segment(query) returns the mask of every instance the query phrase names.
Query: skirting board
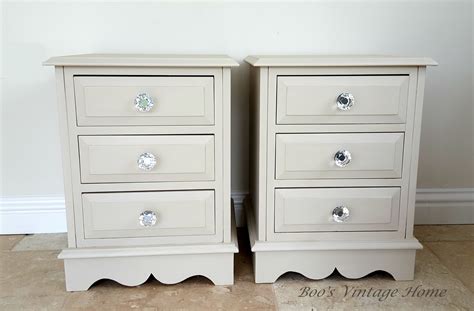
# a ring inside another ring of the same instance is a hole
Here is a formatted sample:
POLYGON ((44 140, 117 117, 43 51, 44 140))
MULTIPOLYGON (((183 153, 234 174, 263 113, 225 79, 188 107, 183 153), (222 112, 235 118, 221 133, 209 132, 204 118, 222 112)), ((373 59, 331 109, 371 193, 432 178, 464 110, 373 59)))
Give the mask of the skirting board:
POLYGON ((42 233, 47 233, 66 232, 66 223, 65 204, 64 197, 60 196, 49 197, 37 196, 23 197, 0 198, 0 234, 19 234, 42 233))
MULTIPOLYGON (((34 196, 30 197, 22 197, 0 198, 0 234, 16 234, 43 233, 66 232, 64 198, 60 196, 45 197, 43 196, 34 196)), ((415 219, 416 224, 474 224, 474 188, 454 188, 452 189, 418 189, 417 193, 415 219)), ((245 226, 245 219, 243 207, 243 201, 248 192, 235 192, 231 194, 234 201, 237 227, 245 226)))
POLYGON ((474 188, 455 188, 453 189, 418 189, 417 191, 415 211, 415 224, 474 224, 474 188))

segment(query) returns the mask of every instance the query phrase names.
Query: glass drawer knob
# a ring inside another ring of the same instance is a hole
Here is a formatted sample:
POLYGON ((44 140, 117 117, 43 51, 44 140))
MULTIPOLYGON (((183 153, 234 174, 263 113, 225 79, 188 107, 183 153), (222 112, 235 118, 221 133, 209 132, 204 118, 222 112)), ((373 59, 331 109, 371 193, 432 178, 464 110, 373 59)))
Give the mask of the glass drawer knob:
POLYGON ((134 101, 136 110, 140 112, 148 112, 153 108, 154 104, 153 99, 146 93, 141 93, 137 95, 134 101))
POLYGON ((342 93, 338 96, 336 101, 338 109, 345 111, 350 109, 355 103, 355 101, 354 96, 350 93, 345 93, 342 93))
POLYGON ((348 165, 352 159, 351 154, 349 151, 343 149, 336 152, 334 156, 334 160, 335 164, 339 167, 344 167, 348 165))
POLYGON ((139 217, 139 222, 141 226, 148 227, 153 226, 156 224, 157 220, 157 216, 155 212, 146 210, 148 211, 146 211, 142 212, 139 217))
POLYGON ((333 220, 336 222, 344 222, 349 218, 350 214, 349 209, 345 206, 337 206, 337 207, 333 209, 332 214, 333 220))
POLYGON ((157 163, 157 160, 155 156, 151 153, 145 152, 138 157, 137 163, 139 168, 143 170, 148 171, 154 168, 157 163))

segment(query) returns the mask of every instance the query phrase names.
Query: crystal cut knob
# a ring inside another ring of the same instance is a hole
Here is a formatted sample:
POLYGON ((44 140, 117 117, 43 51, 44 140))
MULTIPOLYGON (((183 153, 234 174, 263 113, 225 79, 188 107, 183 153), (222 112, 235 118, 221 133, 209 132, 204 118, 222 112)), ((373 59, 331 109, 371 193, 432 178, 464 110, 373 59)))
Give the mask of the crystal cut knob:
POLYGON ((146 210, 148 211, 146 211, 142 212, 139 217, 139 222, 141 226, 148 227, 153 226, 156 224, 157 220, 157 216, 155 212, 146 210))
POLYGON ((339 167, 346 167, 350 162, 352 158, 351 155, 352 154, 348 151, 343 149, 336 152, 334 156, 334 160, 335 164, 339 167))
POLYGON ((157 159, 156 158, 153 154, 146 152, 145 152, 138 157, 137 163, 139 168, 143 170, 148 171, 154 168, 157 163, 157 159))
POLYGON ((355 103, 355 101, 354 96, 350 93, 345 93, 342 93, 338 96, 336 101, 338 109, 345 111, 350 109, 355 103))
POLYGON ((350 214, 349 209, 345 206, 337 206, 337 207, 333 209, 332 214, 333 220, 336 222, 344 222, 349 218, 350 214))
POLYGON ((151 97, 146 93, 141 93, 137 95, 134 101, 135 101, 135 107, 137 111, 142 112, 148 112, 153 108, 154 104, 154 103, 151 97))

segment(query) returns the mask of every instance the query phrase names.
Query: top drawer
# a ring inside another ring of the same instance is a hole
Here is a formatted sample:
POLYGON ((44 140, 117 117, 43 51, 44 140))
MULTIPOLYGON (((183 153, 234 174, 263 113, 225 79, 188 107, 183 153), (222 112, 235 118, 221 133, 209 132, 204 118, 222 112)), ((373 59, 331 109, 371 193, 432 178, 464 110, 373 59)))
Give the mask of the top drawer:
POLYGON ((389 76, 279 76, 277 90, 277 124, 303 124, 340 123, 404 123, 406 119, 406 114, 408 95, 409 75, 391 75, 389 76))
POLYGON ((125 76, 75 76, 74 80, 77 120, 78 126, 94 126, 151 125, 214 125, 214 80, 212 76, 157 76, 153 77, 125 76))

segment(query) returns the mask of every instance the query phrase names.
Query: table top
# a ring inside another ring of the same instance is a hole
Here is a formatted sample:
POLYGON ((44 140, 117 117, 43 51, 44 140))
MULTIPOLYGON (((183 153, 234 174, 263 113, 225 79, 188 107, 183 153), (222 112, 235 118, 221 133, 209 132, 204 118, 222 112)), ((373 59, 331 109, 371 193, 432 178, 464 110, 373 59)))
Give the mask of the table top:
POLYGON ((52 57, 43 63, 43 65, 64 66, 102 66, 139 67, 235 67, 240 65, 235 60, 225 55, 193 55, 137 54, 82 54, 78 55, 73 55, 52 57))
POLYGON ((399 66, 433 66, 438 64, 433 59, 426 57, 407 57, 397 56, 375 55, 251 55, 246 58, 245 61, 250 64, 257 67, 273 67, 271 66, 284 67, 313 66, 317 67, 330 66, 399 66))

